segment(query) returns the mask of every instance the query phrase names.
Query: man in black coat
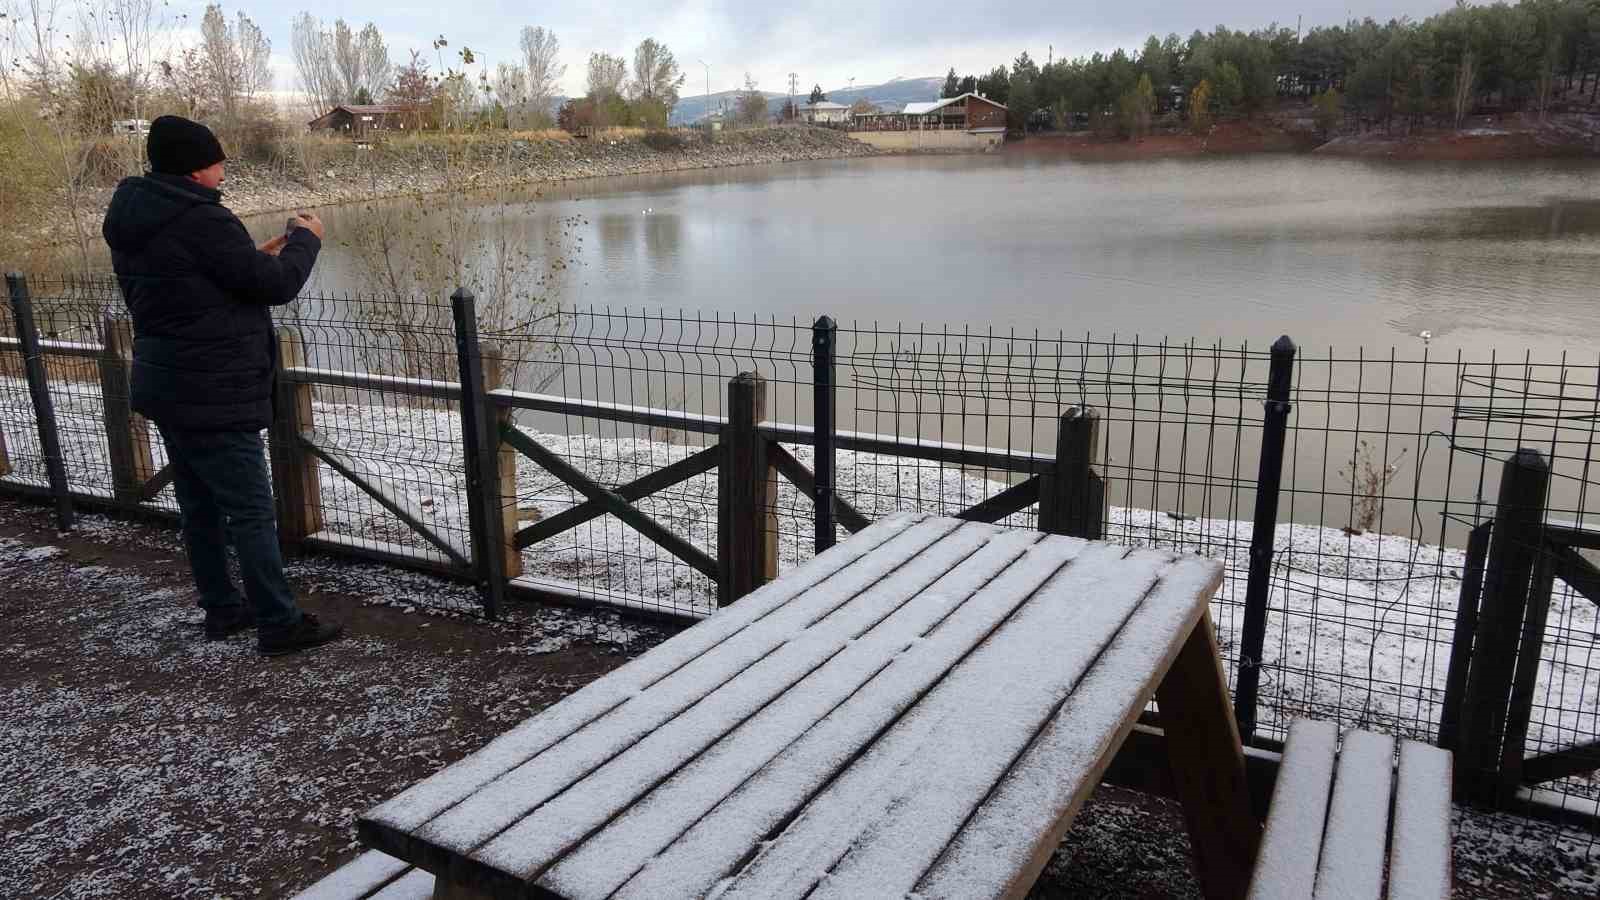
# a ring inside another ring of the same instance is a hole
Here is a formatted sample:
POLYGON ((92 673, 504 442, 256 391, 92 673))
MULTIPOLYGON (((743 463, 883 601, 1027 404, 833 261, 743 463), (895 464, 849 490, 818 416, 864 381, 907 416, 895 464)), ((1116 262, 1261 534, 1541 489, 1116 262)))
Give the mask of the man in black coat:
POLYGON ((182 529, 210 640, 224 638, 256 626, 258 651, 270 656, 318 645, 337 638, 343 629, 299 609, 283 573, 261 431, 271 424, 276 354, 270 307, 291 302, 309 277, 320 249, 324 226, 316 216, 302 213, 288 232, 257 246, 238 218, 220 203, 225 155, 216 137, 204 126, 173 115, 154 120, 147 139, 151 174, 124 179, 116 189, 102 228, 134 324, 131 407, 158 425, 174 474, 173 483, 182 514, 182 529), (239 557, 247 607, 228 574, 226 547, 230 537, 239 557))

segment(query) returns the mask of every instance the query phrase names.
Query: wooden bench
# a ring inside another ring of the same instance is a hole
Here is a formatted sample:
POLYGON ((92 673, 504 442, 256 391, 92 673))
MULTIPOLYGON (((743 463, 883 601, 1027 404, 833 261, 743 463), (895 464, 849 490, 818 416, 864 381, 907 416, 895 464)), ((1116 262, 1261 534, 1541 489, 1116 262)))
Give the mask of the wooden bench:
POLYGON ((1293 900, 1299 898, 1354 900, 1439 900, 1451 895, 1451 755, 1446 751, 1415 741, 1400 741, 1396 774, 1396 739, 1356 729, 1346 732, 1342 749, 1336 753, 1338 729, 1330 722, 1299 720, 1292 725, 1272 796, 1266 828, 1250 888, 1250 900, 1293 900))
POLYGON ((293 900, 414 900, 430 900, 434 895, 435 879, 432 874, 379 851, 367 851, 294 896, 293 900))

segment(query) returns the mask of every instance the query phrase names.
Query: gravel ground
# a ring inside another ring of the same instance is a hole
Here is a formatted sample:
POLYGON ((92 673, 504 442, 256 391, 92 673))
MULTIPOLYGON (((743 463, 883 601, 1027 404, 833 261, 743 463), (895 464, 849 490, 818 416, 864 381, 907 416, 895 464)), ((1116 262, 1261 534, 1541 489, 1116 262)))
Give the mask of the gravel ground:
MULTIPOLYGON (((322 558, 295 560, 290 573, 308 608, 349 622, 351 638, 315 652, 273 660, 257 657, 248 637, 205 643, 175 534, 169 527, 86 517, 71 535, 56 534, 43 507, 0 498, 0 683, 0 860, 0 897, 251 897, 290 894, 355 854, 354 816, 662 640, 667 630, 605 614, 518 605, 508 622, 492 624, 420 612, 407 598, 467 589, 407 572, 322 558)), ((1032 893, 1036 898, 1198 897, 1180 814, 1169 801, 1105 786, 1085 808, 1032 893)), ((1506 816, 1457 810, 1457 897, 1594 897, 1600 885, 1600 852, 1591 838, 1506 816)))

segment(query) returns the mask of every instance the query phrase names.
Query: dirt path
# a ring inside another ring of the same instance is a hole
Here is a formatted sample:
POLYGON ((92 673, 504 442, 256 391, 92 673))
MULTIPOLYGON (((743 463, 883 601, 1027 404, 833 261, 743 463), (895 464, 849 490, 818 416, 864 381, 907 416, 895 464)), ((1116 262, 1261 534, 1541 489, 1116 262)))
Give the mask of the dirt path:
MULTIPOLYGON (((250 636, 206 643, 174 531, 166 527, 86 517, 71 535, 56 534, 43 507, 0 498, 0 727, 0 897, 269 897, 290 894, 355 854, 354 819, 361 811, 431 773, 668 636, 665 629, 608 615, 519 605, 501 625, 424 613, 414 606, 422 598, 471 599, 460 585, 383 567, 315 558, 293 562, 290 575, 307 608, 349 622, 351 638, 311 653, 266 661, 255 654, 250 636)), ((1034 890, 1034 897, 1196 897, 1181 818, 1170 802, 1104 787, 1089 804, 1034 890)), ((1507 817, 1460 814, 1456 859, 1461 897, 1593 896, 1600 879, 1593 842, 1507 817)))

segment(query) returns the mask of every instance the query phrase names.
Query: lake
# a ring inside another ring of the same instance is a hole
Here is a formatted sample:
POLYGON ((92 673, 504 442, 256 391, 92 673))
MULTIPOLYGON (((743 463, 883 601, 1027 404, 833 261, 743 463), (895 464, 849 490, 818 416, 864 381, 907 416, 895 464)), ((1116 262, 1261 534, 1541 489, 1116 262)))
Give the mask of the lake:
MULTIPOLYGON (((1390 163, 1292 155, 1097 163, 1003 154, 942 157, 888 157, 591 180, 525 193, 480 230, 496 230, 525 245, 528 269, 543 266, 560 236, 574 264, 554 293, 563 304, 752 313, 808 321, 825 312, 845 322, 972 324, 1083 333, 1263 342, 1287 332, 1305 347, 1420 352, 1428 331, 1434 352, 1532 349, 1539 356, 1593 349, 1600 332, 1600 165, 1581 161, 1490 163, 1390 163)), ((331 237, 312 289, 369 292, 374 286, 346 241, 360 232, 372 213, 359 206, 325 210, 331 237)), ((251 223, 263 236, 281 225, 280 215, 251 223)), ((416 207, 416 201, 390 201, 379 208, 416 207)))
MULTIPOLYGON (((848 338, 872 363, 843 371, 840 428, 1054 453, 1056 409, 1086 401, 1106 416, 1105 459, 1115 505, 1230 518, 1248 516, 1266 364, 1150 346, 1163 340, 1263 349, 1285 332, 1301 345, 1284 519, 1339 525, 1353 520, 1352 502, 1368 492, 1400 501, 1378 525, 1458 542, 1438 531, 1444 501, 1493 500, 1499 460, 1517 446, 1541 446, 1557 465, 1552 509, 1588 509, 1600 322, 1600 166, 1590 162, 1393 163, 1285 155, 1100 163, 1007 153, 951 157, 887 157, 571 182, 501 203, 469 197, 456 208, 481 276, 491 255, 531 278, 518 289, 580 307, 685 311, 809 324, 818 314, 898 334, 848 338), (921 324, 1085 339, 1095 343, 1023 346, 1021 358, 992 359, 1016 346, 922 337, 921 324), (1000 366, 973 380, 974 363, 1000 366)), ((715 337, 721 354, 675 356, 676 337, 617 343, 616 335, 649 331, 649 325, 604 321, 605 340, 574 342, 551 392, 718 414, 727 376, 760 356, 726 349, 743 338, 715 337)), ((424 245, 451 241, 438 197, 360 205, 325 211, 330 235, 312 290, 379 294, 373 251, 378 230, 424 245)), ((810 421, 809 376, 789 363, 763 363, 780 382, 768 414, 781 421, 810 421)), ((545 415, 530 421, 555 432, 622 433, 600 422, 545 415)), ((448 369, 448 314, 427 310, 443 351, 435 361, 448 369)), ((805 352, 807 336, 782 333, 774 340, 805 352)), ((261 237, 282 226, 276 215, 254 223, 261 237)), ((393 324, 414 322, 415 307, 405 307, 393 324)))

